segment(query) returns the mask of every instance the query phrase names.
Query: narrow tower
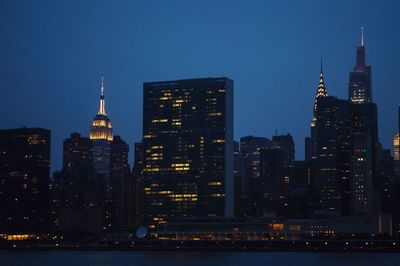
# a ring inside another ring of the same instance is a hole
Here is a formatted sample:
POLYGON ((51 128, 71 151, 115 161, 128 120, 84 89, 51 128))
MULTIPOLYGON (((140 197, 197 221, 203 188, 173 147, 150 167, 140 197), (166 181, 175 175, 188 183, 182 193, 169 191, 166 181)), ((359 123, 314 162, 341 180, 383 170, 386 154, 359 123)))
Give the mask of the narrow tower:
POLYGON ((94 171, 99 174, 104 174, 105 179, 109 182, 110 172, 110 144, 113 139, 111 122, 105 111, 104 83, 103 76, 101 82, 101 86, 100 101, 99 110, 97 114, 94 118, 90 130, 90 138, 93 142, 93 163, 94 171))
POLYGON ((316 158, 316 139, 315 128, 317 120, 316 114, 318 109, 318 102, 321 98, 329 96, 328 95, 327 88, 326 88, 324 80, 323 69, 323 63, 321 58, 320 75, 320 77, 319 84, 317 88, 314 101, 313 112, 313 117, 311 123, 311 158, 314 159, 316 158))

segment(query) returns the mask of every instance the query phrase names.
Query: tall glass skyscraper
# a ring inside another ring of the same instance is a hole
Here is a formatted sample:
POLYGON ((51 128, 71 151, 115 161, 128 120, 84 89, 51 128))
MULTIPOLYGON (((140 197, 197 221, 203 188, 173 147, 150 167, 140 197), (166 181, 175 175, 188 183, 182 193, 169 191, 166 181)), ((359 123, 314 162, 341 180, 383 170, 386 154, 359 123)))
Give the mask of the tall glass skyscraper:
POLYGON ((143 194, 143 222, 151 229, 173 217, 233 217, 233 81, 227 78, 205 78, 195 79, 144 83, 143 120, 143 176, 142 180, 143 194))

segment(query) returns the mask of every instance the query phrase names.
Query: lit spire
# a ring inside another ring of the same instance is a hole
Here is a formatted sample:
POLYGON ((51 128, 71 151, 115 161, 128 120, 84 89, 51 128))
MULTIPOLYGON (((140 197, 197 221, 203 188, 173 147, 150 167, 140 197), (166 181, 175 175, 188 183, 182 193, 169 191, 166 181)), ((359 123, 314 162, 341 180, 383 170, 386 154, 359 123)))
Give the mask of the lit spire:
POLYGON ((100 103, 100 107, 98 113, 98 114, 102 115, 106 115, 105 108, 104 90, 104 78, 102 75, 101 84, 101 88, 100 103))
POLYGON ((322 57, 321 55, 320 69, 320 75, 323 76, 323 64, 322 57))
POLYGON ((315 97, 314 106, 314 112, 316 112, 317 108, 317 104, 318 98, 323 97, 329 96, 328 95, 327 90, 325 86, 323 74, 323 65, 322 56, 321 59, 320 74, 320 78, 319 83, 315 97))
POLYGON ((102 74, 101 85, 101 97, 104 97, 104 77, 102 74))
POLYGON ((361 27, 361 46, 364 46, 364 27, 361 27))

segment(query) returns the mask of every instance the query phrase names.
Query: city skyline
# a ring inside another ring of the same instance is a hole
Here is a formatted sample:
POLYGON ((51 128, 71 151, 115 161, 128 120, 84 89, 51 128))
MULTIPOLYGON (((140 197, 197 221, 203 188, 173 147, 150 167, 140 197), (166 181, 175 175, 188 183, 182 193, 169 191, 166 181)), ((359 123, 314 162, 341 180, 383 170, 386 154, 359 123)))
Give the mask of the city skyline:
POLYGON ((400 2, 344 1, 316 3, 310 0, 277 2, 256 0, 251 2, 177 0, 149 2, 62 2, 57 3, 47 0, 36 3, 6 0, 0 3, 0 79, 3 90, 0 102, 0 249, 126 250, 145 251, 208 251, 294 251, 383 252, 400 250, 400 97, 398 13, 400 2))
MULTIPOLYGON (((121 56, 108 41, 102 41, 92 54, 78 45, 86 46, 70 37, 66 42, 76 45, 68 52, 78 52, 75 56, 84 55, 85 60, 94 56, 99 60, 92 65, 85 63, 83 67, 88 67, 84 75, 70 69, 66 72, 63 68, 77 64, 59 55, 60 69, 49 70, 50 58, 39 59, 43 41, 35 38, 36 32, 51 44, 60 44, 58 39, 53 39, 52 25, 39 30, 44 20, 38 20, 29 28, 22 17, 16 16, 15 30, 25 28, 26 36, 16 36, 8 29, 4 29, 4 36, 11 37, 3 45, 2 54, 7 53, 1 67, 4 71, 0 74, 6 91, 1 107, 1 128, 15 128, 23 125, 51 129, 53 133, 51 171, 61 169, 62 141, 75 131, 89 137, 89 127, 93 114, 97 110, 100 75, 104 73, 108 108, 116 134, 122 136, 132 146, 134 142, 140 141, 142 128, 141 117, 142 97, 140 92, 143 82, 149 81, 181 79, 199 76, 206 77, 226 76, 235 80, 235 140, 247 135, 271 137, 277 128, 280 134, 291 133, 295 139, 297 160, 304 157, 304 137, 309 136, 309 121, 311 117, 315 88, 318 84, 319 60, 322 55, 324 62, 324 77, 329 94, 343 99, 347 99, 348 73, 354 66, 356 47, 360 42, 360 27, 365 26, 365 41, 368 63, 373 66, 373 97, 378 106, 380 138, 385 148, 392 148, 392 139, 397 127, 396 120, 399 91, 395 89, 399 83, 395 67, 386 67, 398 61, 399 54, 392 51, 400 42, 395 30, 390 31, 392 25, 386 21, 394 18, 389 9, 395 9, 396 2, 380 8, 385 10, 385 17, 376 15, 369 19, 360 15, 345 20, 349 25, 344 32, 337 32, 341 28, 326 22, 326 30, 317 31, 310 20, 299 25, 300 30, 290 28, 287 24, 264 28, 273 33, 270 40, 263 35, 261 29, 272 21, 280 21, 275 17, 268 18, 255 11, 257 6, 264 10, 270 7, 281 10, 283 6, 258 4, 250 7, 242 14, 234 13, 250 32, 246 35, 249 39, 224 51, 223 47, 228 44, 223 31, 225 26, 231 34, 233 29, 213 13, 212 18, 222 25, 210 31, 211 37, 220 36, 217 47, 205 45, 202 40, 180 31, 184 26, 176 22, 169 25, 173 36, 188 37, 188 44, 197 42, 195 55, 188 57, 188 50, 182 50, 182 57, 175 66, 167 70, 168 65, 157 68, 161 61, 149 49, 141 59, 141 65, 133 64, 136 51, 143 51, 143 46, 133 42, 133 48, 123 45, 129 59, 117 62, 113 55, 121 56), (32 39, 32 51, 25 57, 17 53, 25 44, 17 44, 14 49, 8 45, 17 39, 32 39), (17 64, 26 61, 45 72, 35 71, 17 64), (335 40, 335 50, 325 37, 331 37, 337 33, 340 40, 335 40), (207 62, 200 57, 219 54, 216 58, 207 62), (264 123, 251 118, 261 115, 266 118, 264 123), (300 38, 299 33, 309 37, 317 32, 313 38, 300 38), (270 62, 267 55, 278 53, 270 62), (25 104, 14 107, 17 99, 25 104), (275 45, 280 42, 284 45, 279 50, 275 45), (286 101, 291 107, 286 107, 281 101, 286 101), (292 95, 302 90, 301 96, 292 95), (297 60, 307 55, 307 60, 297 60), (251 53, 248 47, 255 47, 251 53), (257 33, 261 34, 257 43, 257 33), (56 75, 50 78, 45 74, 56 75), (32 85, 28 90, 26 84, 32 85), (381 41, 382 36, 388 39, 381 41), (289 74, 292 78, 283 77, 289 74)), ((122 30, 114 36, 123 44, 123 33, 132 27, 141 33, 142 41, 160 41, 163 35, 158 30, 159 37, 150 36, 128 22, 122 30)), ((104 39, 119 24, 115 22, 103 31, 94 26, 92 40, 104 39)), ((106 14, 104 3, 100 4, 84 24, 89 28, 99 15, 106 14)), ((194 5, 182 5, 181 8, 195 15, 194 22, 200 22, 200 17, 194 5)), ((180 46, 175 43, 167 48, 153 47, 158 49, 157 53, 165 53, 171 49, 178 56, 180 46)), ((310 3, 301 6, 289 6, 289 13, 298 7, 300 15, 307 14, 310 3)), ((204 36, 210 38, 205 31, 211 26, 207 24, 194 25, 204 36)), ((41 9, 30 9, 27 20, 37 18, 41 9)), ((166 6, 161 5, 153 11, 165 17, 166 6)), ((363 8, 371 14, 374 5, 367 2, 363 8)), ((338 3, 333 13, 343 11, 344 3, 338 3)), ((72 26, 61 24, 63 32, 71 32, 72 26)), ((151 7, 139 4, 139 9, 148 12, 151 7)), ((6 5, 5 9, 13 11, 18 5, 6 5)), ((67 13, 63 13, 63 23, 70 21, 67 13)), ((202 10, 211 4, 202 4, 197 7, 202 10)), ((78 29, 71 37, 82 33, 82 29, 78 29)), ((330 5, 318 6, 327 11, 330 5)), ((156 22, 149 29, 160 27, 156 22)), ((83 12, 88 12, 88 7, 82 6, 83 12)), ((56 53, 54 47, 49 54, 56 53)), ((134 162, 131 155, 128 162, 134 162)), ((52 16, 62 11, 56 10, 52 16)), ((123 18, 129 19, 125 12, 123 18)), ((166 62, 172 58, 166 56, 166 62)), ((58 47, 65 49, 65 44, 58 47)))

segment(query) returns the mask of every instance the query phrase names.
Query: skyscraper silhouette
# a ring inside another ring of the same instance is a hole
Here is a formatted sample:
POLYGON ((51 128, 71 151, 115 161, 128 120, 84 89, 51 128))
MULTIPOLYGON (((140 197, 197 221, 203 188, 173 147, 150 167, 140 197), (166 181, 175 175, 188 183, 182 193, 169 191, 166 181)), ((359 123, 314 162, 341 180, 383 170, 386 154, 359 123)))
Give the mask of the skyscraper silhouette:
POLYGON ((170 218, 177 217, 232 217, 233 211, 233 81, 227 78, 195 79, 144 83, 143 120, 143 149, 144 153, 143 184, 143 214, 144 222, 150 229, 170 218))
POLYGON ((19 128, 15 129, 0 130, 0 227, 3 232, 26 233, 36 233, 45 232, 48 227, 49 201, 49 183, 50 161, 50 130, 39 128, 19 128))
POLYGON ((362 27, 361 38, 361 42, 357 49, 356 64, 354 68, 350 73, 349 86, 349 99, 354 103, 367 103, 372 102, 371 66, 366 64, 366 48, 364 44, 364 30, 362 27))

